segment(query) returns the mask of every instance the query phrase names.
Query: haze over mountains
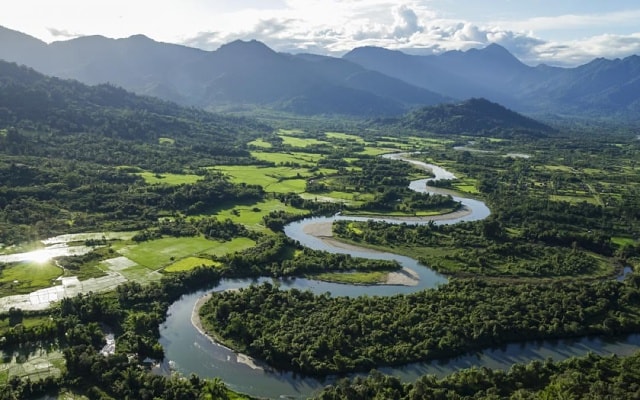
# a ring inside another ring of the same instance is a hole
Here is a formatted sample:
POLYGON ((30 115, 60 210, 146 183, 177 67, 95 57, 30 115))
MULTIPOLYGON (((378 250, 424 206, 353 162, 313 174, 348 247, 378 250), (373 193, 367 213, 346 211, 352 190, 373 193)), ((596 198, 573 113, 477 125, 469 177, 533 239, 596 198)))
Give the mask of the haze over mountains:
POLYGON ((523 113, 625 118, 640 121, 640 57, 636 56, 613 60, 599 59, 575 68, 563 68, 544 66, 531 67, 522 63, 501 46, 495 44, 479 50, 455 51, 433 56, 417 56, 380 48, 368 47, 357 48, 340 58, 303 54, 294 55, 275 52, 262 43, 255 41, 230 43, 213 52, 171 44, 161 43, 140 35, 118 40, 92 36, 48 44, 22 33, 0 27, 0 59, 27 65, 43 73, 63 78, 72 78, 88 84, 111 83, 140 94, 155 96, 190 106, 234 109, 259 106, 307 115, 332 114, 367 116, 398 115, 421 106, 482 97, 523 113))

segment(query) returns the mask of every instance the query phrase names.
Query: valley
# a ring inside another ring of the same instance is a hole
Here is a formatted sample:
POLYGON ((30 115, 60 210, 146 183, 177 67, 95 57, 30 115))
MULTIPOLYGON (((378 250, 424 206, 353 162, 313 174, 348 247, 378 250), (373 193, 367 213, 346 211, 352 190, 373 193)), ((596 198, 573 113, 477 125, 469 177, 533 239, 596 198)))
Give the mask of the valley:
MULTIPOLYGON (((134 94, 108 83, 94 86, 42 75, 34 70, 0 61, 0 351, 0 384, 7 398, 36 398, 47 395, 87 398, 248 398, 257 397, 370 398, 373 391, 403 398, 440 394, 452 397, 553 397, 569 387, 572 397, 637 395, 637 371, 640 324, 640 217, 639 142, 634 124, 603 131, 599 125, 555 125, 531 119, 489 100, 477 98, 418 108, 388 116, 368 107, 368 117, 261 110, 245 115, 218 114, 134 94), (109 334, 116 340, 113 354, 101 354, 109 334)), ((270 56, 279 67, 286 57, 252 41, 253 56, 270 56)), ((236 42, 219 51, 232 55, 247 50, 236 42)))

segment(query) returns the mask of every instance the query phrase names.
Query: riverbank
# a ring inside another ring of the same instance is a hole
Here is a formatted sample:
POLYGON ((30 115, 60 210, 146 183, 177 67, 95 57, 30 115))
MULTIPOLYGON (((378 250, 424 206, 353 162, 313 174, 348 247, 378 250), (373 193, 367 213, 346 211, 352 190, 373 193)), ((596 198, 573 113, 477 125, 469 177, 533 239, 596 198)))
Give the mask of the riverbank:
MULTIPOLYGON (((358 252, 365 251, 374 254, 379 254, 384 252, 377 250, 363 247, 341 241, 333 237, 332 226, 333 222, 313 222, 303 226, 303 232, 318 239, 328 246, 344 250, 358 252)), ((388 273, 387 278, 380 284, 387 285, 418 286, 420 279, 418 273, 411 268, 405 267, 401 270, 388 273)), ((394 217, 394 219, 406 222, 417 222, 442 221, 459 219, 469 215, 472 211, 467 207, 463 207, 460 209, 450 213, 431 216, 419 217, 394 217)))
POLYGON ((208 293, 197 300, 194 305, 191 316, 191 322, 195 329, 212 343, 223 348, 227 349, 235 354, 237 363, 245 365, 254 370, 264 370, 264 368, 257 364, 256 360, 244 354, 237 353, 232 349, 221 344, 204 329, 199 313, 201 308, 211 297, 213 293, 208 293))
MULTIPOLYGON (((350 251, 366 251, 372 253, 383 253, 376 250, 368 249, 340 241, 334 238, 333 239, 332 226, 332 222, 318 222, 306 225, 303 229, 304 233, 317 238, 327 245, 337 248, 350 251)), ((391 285, 416 286, 419 282, 419 275, 412 269, 405 267, 401 270, 388 273, 387 278, 380 284, 391 285)))

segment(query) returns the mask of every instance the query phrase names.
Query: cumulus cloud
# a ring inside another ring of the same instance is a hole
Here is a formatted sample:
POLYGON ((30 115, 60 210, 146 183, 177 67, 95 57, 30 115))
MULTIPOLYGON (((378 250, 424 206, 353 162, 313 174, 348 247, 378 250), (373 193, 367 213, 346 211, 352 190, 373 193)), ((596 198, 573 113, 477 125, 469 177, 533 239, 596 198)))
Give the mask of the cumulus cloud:
POLYGON ((419 23, 417 13, 406 5, 402 5, 394 9, 394 17, 393 36, 397 38, 406 38, 423 30, 419 23))
POLYGON ((630 17, 619 13, 600 16, 574 16, 565 20, 561 18, 540 18, 523 21, 478 24, 468 21, 442 18, 423 1, 408 0, 400 4, 386 0, 288 0, 286 10, 280 13, 269 13, 270 18, 264 18, 264 14, 252 14, 236 29, 220 29, 201 32, 185 40, 183 44, 210 50, 237 39, 254 39, 262 41, 277 51, 295 53, 306 52, 338 56, 360 46, 377 46, 404 51, 413 54, 438 54, 452 50, 465 50, 484 47, 492 43, 500 44, 525 63, 532 65, 543 63, 554 65, 576 65, 587 62, 596 57, 616 58, 640 52, 640 33, 628 35, 602 35, 573 41, 551 41, 542 39, 535 34, 535 27, 560 27, 563 23, 576 27, 586 24, 598 24, 618 19, 628 21, 630 17))

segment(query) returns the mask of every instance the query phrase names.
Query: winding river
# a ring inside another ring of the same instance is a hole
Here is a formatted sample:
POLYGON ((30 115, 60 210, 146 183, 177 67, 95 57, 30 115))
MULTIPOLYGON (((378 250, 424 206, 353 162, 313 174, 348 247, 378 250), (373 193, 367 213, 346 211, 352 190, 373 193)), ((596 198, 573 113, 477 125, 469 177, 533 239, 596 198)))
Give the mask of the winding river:
MULTIPOLYGON (((323 380, 298 376, 290 372, 279 372, 215 343, 196 329, 191 320, 194 307, 197 301, 208 292, 239 288, 253 284, 274 281, 270 278, 224 280, 214 289, 185 295, 169 307, 167 320, 160 328, 161 340, 167 361, 156 372, 165 373, 174 370, 186 375, 193 373, 202 377, 218 377, 234 390, 254 396, 274 398, 306 398, 321 390, 324 386, 335 381, 336 377, 328 377, 323 380)), ((627 337, 610 340, 591 338, 572 340, 528 342, 490 349, 449 360, 414 363, 401 367, 380 367, 380 371, 397 376, 406 381, 412 381, 425 374, 443 376, 462 368, 477 366, 507 369, 514 363, 528 362, 535 359, 543 360, 549 357, 558 360, 589 353, 628 355, 640 348, 640 335, 632 335, 627 337)), ((330 292, 333 296, 388 295, 402 293, 406 294, 447 283, 446 278, 408 257, 356 247, 344 248, 310 234, 306 228, 319 224, 331 223, 336 220, 356 220, 365 221, 372 218, 337 216, 332 217, 308 218, 285 226, 285 233, 291 238, 310 248, 337 253, 346 253, 360 257, 398 261, 404 267, 416 272, 420 281, 414 286, 381 285, 369 286, 359 286, 331 283, 301 278, 277 280, 277 284, 283 289, 295 288, 320 293, 330 292)), ((491 212, 482 201, 454 196, 454 200, 462 202, 463 211, 453 214, 454 218, 436 220, 436 224, 478 220, 486 218, 491 212)), ((436 179, 453 179, 453 174, 437 166, 408 159, 405 154, 391 154, 386 157, 405 161, 433 172, 436 179)), ((411 182, 411 189, 422 192, 434 192, 426 187, 427 178, 411 182)), ((429 223, 428 219, 418 219, 405 220, 376 218, 391 223, 408 222, 418 224, 429 223)))

